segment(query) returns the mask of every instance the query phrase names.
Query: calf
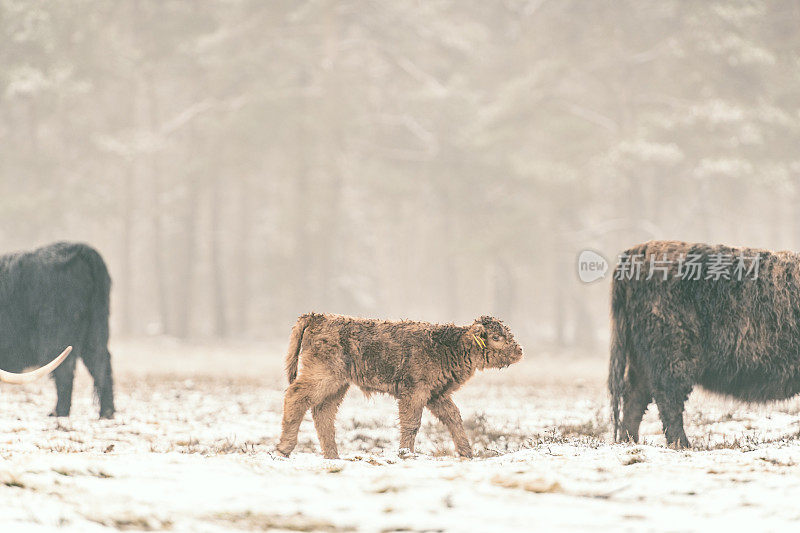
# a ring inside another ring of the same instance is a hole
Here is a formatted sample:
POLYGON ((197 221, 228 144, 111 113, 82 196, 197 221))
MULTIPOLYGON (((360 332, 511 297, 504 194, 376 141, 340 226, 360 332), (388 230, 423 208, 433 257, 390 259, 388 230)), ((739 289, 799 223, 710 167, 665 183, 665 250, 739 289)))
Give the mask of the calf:
POLYGON ((281 437, 276 451, 287 457, 296 446, 299 427, 306 411, 310 410, 325 458, 338 458, 334 422, 337 410, 350 385, 354 384, 366 393, 379 392, 390 394, 399 401, 400 447, 412 452, 423 409, 427 407, 449 430, 458 454, 464 457, 472 457, 471 446, 464 430, 460 413, 450 395, 472 377, 476 370, 505 367, 522 359, 522 349, 516 342, 508 327, 495 317, 483 316, 468 326, 443 325, 409 321, 386 321, 313 313, 300 316, 292 331, 286 363, 286 369, 290 385, 285 395, 281 437))

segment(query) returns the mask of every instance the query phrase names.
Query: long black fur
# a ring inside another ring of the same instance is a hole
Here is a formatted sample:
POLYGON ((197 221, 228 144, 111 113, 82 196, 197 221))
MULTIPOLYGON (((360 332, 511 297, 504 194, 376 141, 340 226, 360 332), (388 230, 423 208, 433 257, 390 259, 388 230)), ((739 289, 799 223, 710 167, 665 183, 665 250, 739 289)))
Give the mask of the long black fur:
POLYGON ((28 252, 20 252, 0 256, 0 368, 13 372, 19 372, 26 368, 45 364, 68 345, 74 346, 72 353, 53 373, 58 399, 53 415, 69 416, 76 358, 80 357, 94 380, 95 391, 99 400, 101 417, 110 418, 114 415, 113 382, 108 342, 109 298, 111 281, 104 261, 96 250, 85 244, 60 242, 28 252))
POLYGON ((640 279, 616 280, 619 265, 612 285, 611 304, 611 353, 608 385, 611 396, 615 439, 637 441, 640 421, 648 405, 655 400, 670 445, 689 446, 683 425, 684 402, 695 385, 746 401, 763 402, 788 398, 800 392, 800 254, 794 253, 668 241, 652 241, 627 250, 628 255, 642 254, 644 260, 640 279), (678 258, 699 253, 705 266, 712 261, 712 254, 760 256, 758 277, 747 276, 741 280, 686 280, 676 277, 678 258), (650 280, 644 279, 649 271, 650 255, 661 261, 664 256, 673 262, 666 281, 658 271, 650 280))

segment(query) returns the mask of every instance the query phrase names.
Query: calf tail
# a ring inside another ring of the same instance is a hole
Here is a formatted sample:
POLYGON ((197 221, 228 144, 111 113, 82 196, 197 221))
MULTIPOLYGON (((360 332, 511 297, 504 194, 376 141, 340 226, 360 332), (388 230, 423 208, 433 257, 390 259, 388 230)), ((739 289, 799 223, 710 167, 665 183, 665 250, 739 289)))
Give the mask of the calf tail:
POLYGON ((288 380, 290 384, 296 380, 298 368, 299 354, 303 335, 311 320, 311 315, 305 314, 300 316, 293 327, 291 332, 285 366, 288 380))
POLYGON ((625 386, 625 373, 628 360, 629 344, 625 319, 625 288, 622 281, 614 279, 612 283, 611 310, 611 325, 610 356, 608 385, 611 398, 611 408, 613 428, 613 438, 616 443, 620 436, 620 409, 625 386))

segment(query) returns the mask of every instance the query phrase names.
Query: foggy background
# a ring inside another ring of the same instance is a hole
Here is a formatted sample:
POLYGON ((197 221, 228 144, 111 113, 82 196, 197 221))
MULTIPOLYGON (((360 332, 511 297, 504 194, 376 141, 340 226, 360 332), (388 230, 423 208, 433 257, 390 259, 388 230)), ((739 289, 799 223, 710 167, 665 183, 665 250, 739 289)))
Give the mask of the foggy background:
POLYGON ((112 273, 112 336, 119 338, 163 335, 189 340, 286 339, 297 314, 312 310, 357 315, 466 323, 487 312, 506 319, 532 357, 542 350, 586 350, 605 358, 608 280, 585 286, 576 277, 576 256, 584 247, 598 250, 611 260, 627 246, 656 237, 783 249, 800 249, 800 6, 797 2, 571 1, 210 1, 0 1, 0 251, 14 251, 62 239, 88 241, 102 252, 112 273))

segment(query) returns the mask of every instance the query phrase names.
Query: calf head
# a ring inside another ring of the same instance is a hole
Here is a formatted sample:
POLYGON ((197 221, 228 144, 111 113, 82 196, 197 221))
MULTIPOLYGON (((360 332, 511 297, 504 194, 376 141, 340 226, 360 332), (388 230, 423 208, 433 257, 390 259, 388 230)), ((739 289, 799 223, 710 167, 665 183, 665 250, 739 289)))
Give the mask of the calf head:
POLYGON ((523 354, 521 346, 516 342, 509 328, 499 319, 489 316, 481 316, 467 330, 467 341, 473 345, 472 353, 479 354, 476 362, 479 368, 503 368, 521 360, 523 354))

